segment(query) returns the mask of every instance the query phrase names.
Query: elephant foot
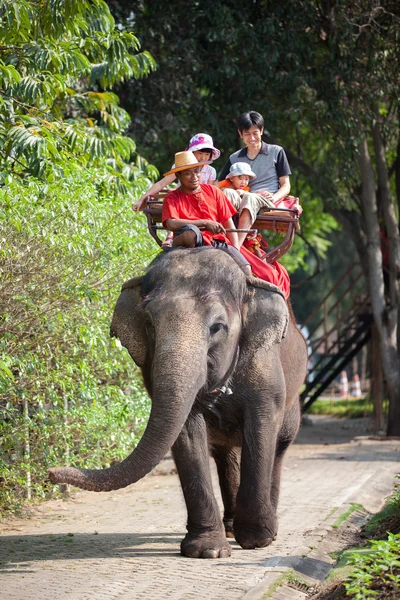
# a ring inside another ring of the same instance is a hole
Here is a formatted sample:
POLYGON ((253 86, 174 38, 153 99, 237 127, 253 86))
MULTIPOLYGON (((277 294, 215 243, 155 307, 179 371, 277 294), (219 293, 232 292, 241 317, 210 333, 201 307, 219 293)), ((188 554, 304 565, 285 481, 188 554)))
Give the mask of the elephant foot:
POLYGON ((245 524, 241 525, 234 523, 234 535, 236 540, 243 549, 249 549, 262 548, 270 545, 277 537, 277 525, 273 524, 269 525, 255 525, 245 524))
POLYGON ((231 556, 231 548, 224 535, 220 533, 211 533, 198 535, 188 533, 182 541, 181 544, 181 555, 191 558, 226 558, 231 556))

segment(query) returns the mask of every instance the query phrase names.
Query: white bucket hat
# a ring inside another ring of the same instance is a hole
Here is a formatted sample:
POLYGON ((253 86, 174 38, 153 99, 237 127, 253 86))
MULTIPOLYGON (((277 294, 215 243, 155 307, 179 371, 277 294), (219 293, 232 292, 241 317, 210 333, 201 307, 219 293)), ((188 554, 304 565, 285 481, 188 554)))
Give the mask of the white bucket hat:
POLYGON ((234 176, 247 175, 251 180, 256 178, 256 174, 252 171, 249 164, 244 162, 236 162, 231 165, 230 170, 226 177, 228 179, 229 179, 234 176))
POLYGON ((215 160, 219 158, 220 154, 220 150, 214 147, 213 138, 209 134, 203 133, 198 133, 190 139, 189 146, 186 150, 189 150, 193 152, 204 149, 210 149, 212 155, 212 159, 215 160))

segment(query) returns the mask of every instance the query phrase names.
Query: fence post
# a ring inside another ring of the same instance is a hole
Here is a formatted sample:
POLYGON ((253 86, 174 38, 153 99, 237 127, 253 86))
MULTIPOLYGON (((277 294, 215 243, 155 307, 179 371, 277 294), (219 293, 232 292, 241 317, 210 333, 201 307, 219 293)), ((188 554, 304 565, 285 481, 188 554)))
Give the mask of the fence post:
POLYGON ((23 410, 24 432, 24 459, 26 466, 26 496, 27 500, 31 500, 32 496, 31 476, 30 457, 31 459, 30 450, 29 421, 29 404, 25 396, 23 402, 23 410))
MULTIPOLYGON (((69 408, 68 399, 65 395, 63 400, 64 404, 63 406, 64 410, 64 432, 65 454, 65 462, 66 466, 70 466, 70 450, 68 442, 67 430, 68 426, 68 414, 69 408)), ((71 489, 69 484, 59 484, 59 489, 60 493, 66 493, 66 494, 70 493, 70 489, 71 489)))

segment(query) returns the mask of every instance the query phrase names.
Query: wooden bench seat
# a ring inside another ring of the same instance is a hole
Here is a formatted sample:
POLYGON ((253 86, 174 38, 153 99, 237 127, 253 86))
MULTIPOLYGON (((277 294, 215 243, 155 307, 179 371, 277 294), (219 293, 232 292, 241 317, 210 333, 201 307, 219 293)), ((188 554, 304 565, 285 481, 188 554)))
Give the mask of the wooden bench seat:
MULTIPOLYGON (((298 211, 294 209, 282 210, 274 210, 268 211, 262 209, 252 227, 262 232, 264 230, 279 233, 283 236, 283 240, 279 245, 269 249, 264 260, 269 263, 274 262, 285 254, 291 247, 294 240, 295 232, 300 229, 298 211)), ((160 230, 166 231, 162 226, 161 216, 163 199, 168 192, 163 191, 153 197, 149 195, 144 212, 147 218, 149 232, 160 247, 163 241, 158 234, 160 230)))

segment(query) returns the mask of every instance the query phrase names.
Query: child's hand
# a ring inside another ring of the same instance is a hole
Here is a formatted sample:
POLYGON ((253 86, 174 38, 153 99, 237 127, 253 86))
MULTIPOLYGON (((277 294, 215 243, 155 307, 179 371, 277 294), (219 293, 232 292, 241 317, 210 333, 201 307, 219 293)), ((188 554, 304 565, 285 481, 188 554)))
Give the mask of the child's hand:
POLYGON ((138 200, 133 203, 131 207, 133 211, 138 212, 136 211, 140 211, 144 209, 146 204, 147 194, 146 194, 143 196, 138 200))

